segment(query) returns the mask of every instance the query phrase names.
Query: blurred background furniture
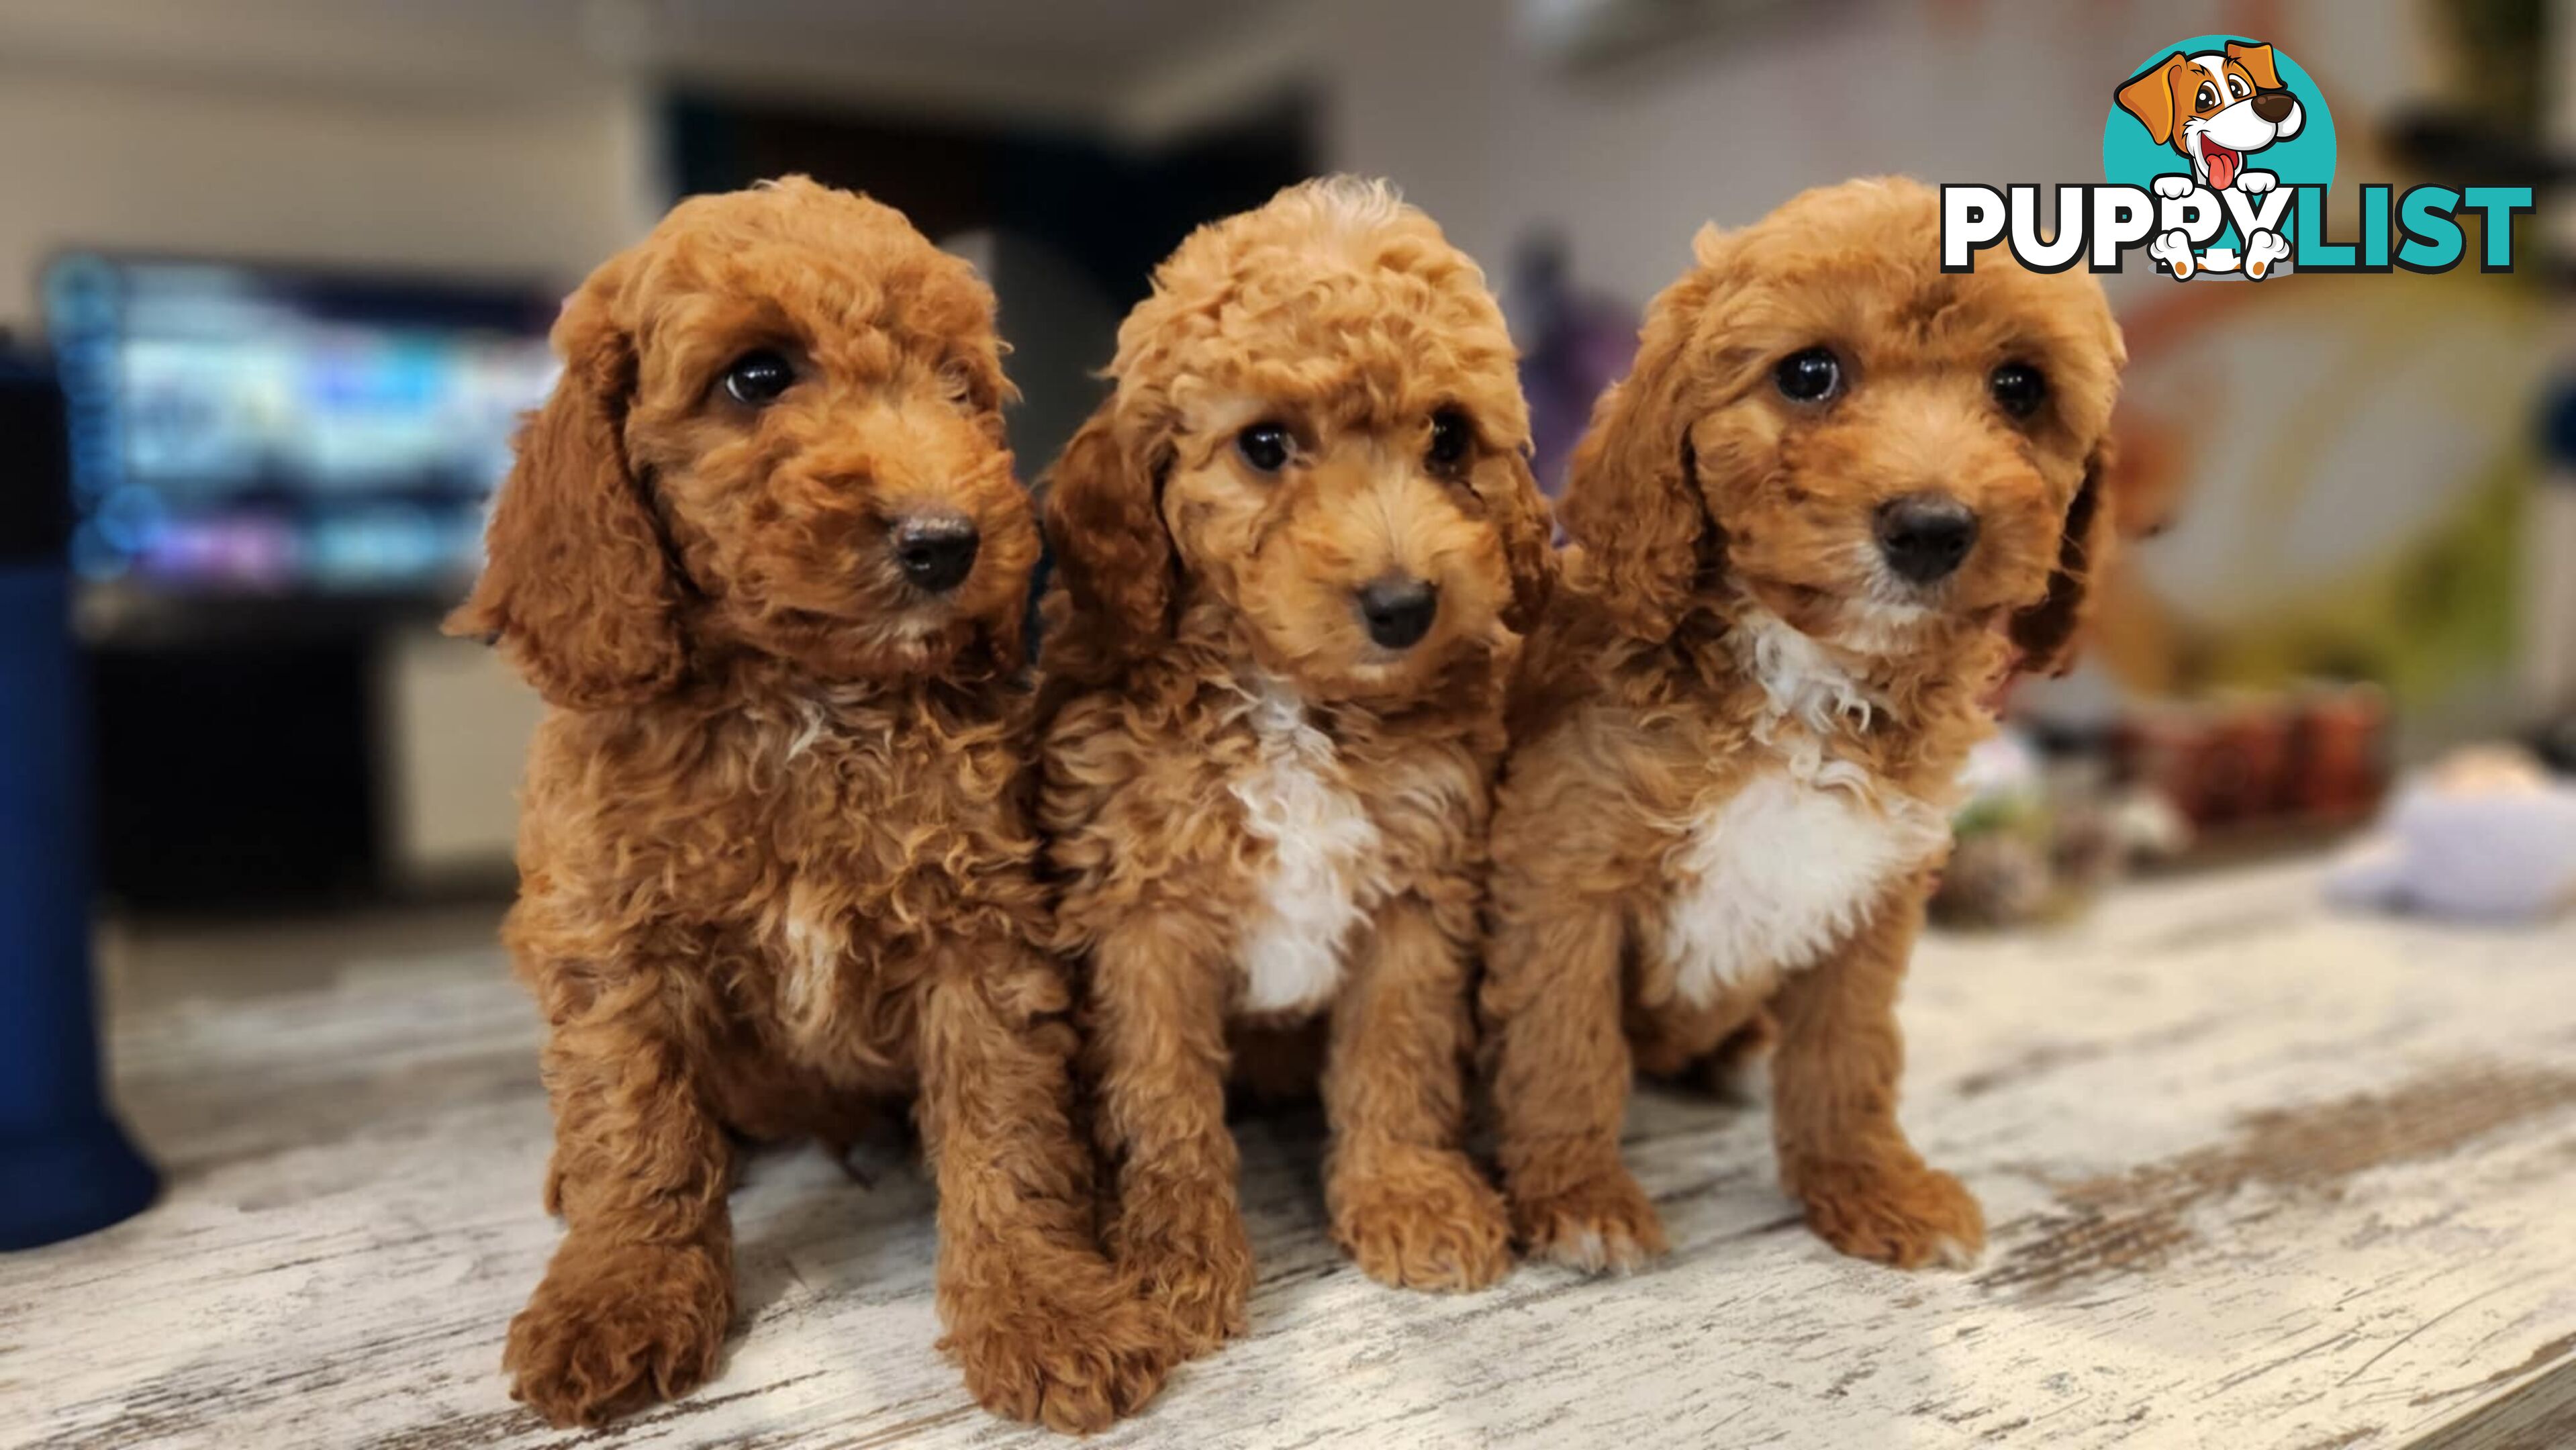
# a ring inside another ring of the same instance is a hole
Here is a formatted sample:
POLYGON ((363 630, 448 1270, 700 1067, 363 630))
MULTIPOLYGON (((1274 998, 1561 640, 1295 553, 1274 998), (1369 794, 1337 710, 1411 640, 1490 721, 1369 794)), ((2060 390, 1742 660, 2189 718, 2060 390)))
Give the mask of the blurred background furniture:
POLYGON ((97 725, 102 884, 127 909, 268 910, 371 900, 436 883, 442 870, 479 871, 488 884, 507 845, 506 811, 454 823, 451 801, 505 799, 514 767, 441 748, 462 737, 521 741, 534 712, 516 695, 440 665, 472 657, 472 644, 432 645, 437 618, 473 577, 488 498, 507 470, 518 415, 541 399, 556 367, 544 343, 556 303, 545 285, 464 285, 378 273, 72 251, 54 259, 44 277, 45 320, 69 405, 71 548, 97 725))
POLYGON ((136 1213, 152 1199, 157 1178, 132 1148, 105 1103, 91 958, 86 718, 71 624, 71 584, 66 563, 68 512, 60 487, 64 446, 63 400, 49 367, 0 350, 0 1251, 24 1249, 91 1231, 136 1213))

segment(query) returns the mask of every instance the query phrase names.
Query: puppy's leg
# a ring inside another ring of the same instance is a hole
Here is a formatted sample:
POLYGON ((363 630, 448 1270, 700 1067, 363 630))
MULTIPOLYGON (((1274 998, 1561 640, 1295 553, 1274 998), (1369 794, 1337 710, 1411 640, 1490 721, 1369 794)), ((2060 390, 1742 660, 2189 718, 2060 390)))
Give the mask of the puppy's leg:
POLYGON ((640 1405, 685 1394, 713 1372, 731 1313, 730 1147, 707 1104, 686 1043, 657 974, 642 973, 611 981, 555 1023, 543 1064, 556 1115, 556 1145, 548 1183, 549 1207, 561 1213, 569 1229, 536 1293, 511 1326, 504 1365, 518 1397, 555 1425, 595 1425, 640 1405))
POLYGON ((1055 968, 1024 945, 958 946, 934 969, 921 1012, 921 1108, 925 1151, 939 1190, 938 1303, 948 1331, 943 1344, 961 1363, 970 1392, 990 1410, 1071 1433, 1098 1431, 1153 1396, 1169 1366, 1168 1333, 1148 1306, 1114 1273, 1094 1242, 1089 1146, 1077 1138, 1069 1110, 1074 1030, 1058 1017, 1069 1001, 1055 968))
POLYGON ((1227 968, 1195 922, 1175 917, 1139 916, 1119 926, 1095 949, 1091 975, 1089 1050, 1096 1089, 1095 1126, 1106 1159, 1118 1172, 1105 1234, 1115 1257, 1170 1314, 1189 1354, 1203 1353, 1243 1330, 1254 1268, 1237 1198, 1239 1152, 1225 1121, 1227 968))
POLYGON ((1492 1087, 1505 1187, 1516 1232, 1531 1254, 1590 1271, 1634 1269, 1667 1245, 1654 1207, 1621 1161, 1619 1143, 1632 1069, 1621 1025, 1623 927, 1615 907, 1601 902, 1552 899, 1525 878, 1498 882, 1494 895, 1497 917, 1483 1002, 1493 1033, 1492 1087))
POLYGON ((1774 1002, 1781 1034, 1774 1062, 1775 1134, 1783 1186, 1803 1201, 1813 1230, 1843 1252, 1910 1268, 1935 1263, 1964 1265, 1983 1248, 1983 1213, 1974 1199, 1952 1176, 1927 1167, 1906 1139, 1894 1116, 1903 1050, 1894 1010, 1897 991, 1923 917, 1923 883, 1913 882, 1891 894, 1852 940, 1816 966, 1787 975, 1774 1002))
POLYGON ((1691 1088, 1722 1099, 1744 1101, 1754 1097, 1746 1078, 1775 1041, 1776 1029, 1764 1007, 1767 991, 1745 991, 1721 993, 1713 1002, 1695 1006, 1676 1000, 1649 1007, 1632 1001, 1626 1011, 1624 1028, 1637 1073, 1647 1078, 1691 1088))
POLYGON ((1334 1236, 1370 1276, 1399 1287, 1471 1291, 1489 1285, 1509 1269, 1509 1224, 1501 1200, 1461 1149, 1465 1112, 1464 1080, 1472 1029, 1466 954, 1418 899, 1408 898, 1383 909, 1335 1008, 1323 1094, 1333 1136, 1325 1186, 1334 1236))

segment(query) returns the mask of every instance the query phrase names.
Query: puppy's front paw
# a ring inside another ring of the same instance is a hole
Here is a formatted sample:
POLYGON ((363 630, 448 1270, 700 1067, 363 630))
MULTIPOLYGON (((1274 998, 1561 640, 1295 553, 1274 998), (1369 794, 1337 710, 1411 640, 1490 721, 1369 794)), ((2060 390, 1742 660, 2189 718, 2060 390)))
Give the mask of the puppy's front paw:
POLYGON ((1442 1291, 1471 1291, 1490 1286, 1511 1268, 1509 1220, 1500 1197, 1461 1152, 1417 1154, 1344 1169, 1335 1185, 1332 1235, 1369 1276, 1391 1286, 1442 1291))
POLYGON ((2158 175, 2153 182, 2154 193, 2162 198, 2179 200, 2190 196, 2199 186, 2195 178, 2189 174, 2170 173, 2158 175))
POLYGON ((1548 1259, 1591 1273, 1632 1271, 1666 1250, 1667 1242, 1657 1211, 1625 1167, 1612 1166, 1556 1192, 1522 1196, 1512 1205, 1516 1230, 1531 1257, 1548 1259))
POLYGON ((997 1291, 984 1291, 954 1315, 954 1326, 941 1345, 958 1359, 969 1392, 989 1411, 1065 1433, 1086 1434, 1102 1430, 1152 1399, 1177 1355, 1170 1329, 1147 1303, 1126 1296, 1104 1302, 1097 1294, 1025 1293, 1006 1303, 997 1291))
POLYGON ((715 1368, 732 1309, 729 1267, 705 1248, 646 1245, 594 1245, 577 1237, 566 1241, 528 1305, 511 1324, 503 1370, 512 1376, 512 1394, 557 1427, 594 1426, 644 1405, 685 1395, 709 1377, 715 1368))
POLYGON ((1918 1164, 1829 1163, 1804 1165, 1796 1171, 1794 1189, 1805 1205, 1809 1226, 1842 1253, 1909 1269, 1930 1266, 1961 1268, 1971 1265, 1984 1248, 1984 1218, 1977 1200, 1952 1175, 1918 1164))
POLYGON ((2271 190, 2277 183, 2277 175, 2268 171, 2246 170, 2238 176, 2236 183, 2239 188, 2250 195, 2259 196, 2271 190))
POLYGON ((1247 1328, 1246 1307, 1253 1278, 1251 1252, 1239 1211, 1231 1203, 1203 1205, 1186 1217, 1148 1221, 1130 1209, 1112 1228, 1113 1255, 1121 1271, 1135 1279, 1144 1295, 1166 1315, 1184 1356, 1193 1357, 1210 1351, 1247 1328))

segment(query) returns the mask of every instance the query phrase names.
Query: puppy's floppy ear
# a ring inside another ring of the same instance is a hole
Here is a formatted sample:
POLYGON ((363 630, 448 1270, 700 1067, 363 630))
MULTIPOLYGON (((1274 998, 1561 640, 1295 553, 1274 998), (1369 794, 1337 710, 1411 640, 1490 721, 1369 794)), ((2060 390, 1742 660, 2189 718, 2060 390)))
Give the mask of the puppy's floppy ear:
POLYGON ((468 599, 445 620, 446 632, 494 640, 552 705, 583 710, 638 703, 674 685, 684 665, 675 587, 663 545, 626 462, 621 432, 637 369, 631 341, 611 323, 607 302, 621 275, 614 261, 597 272, 567 303, 553 336, 566 365, 550 397, 524 424, 516 440, 517 461, 497 500, 486 535, 486 567, 468 599))
POLYGON ((2169 144, 2173 138, 2176 122, 2173 90, 2169 77, 2175 66, 2188 63, 2183 53, 2177 50, 2120 87, 2116 93, 2117 104, 2141 122, 2159 145, 2169 144))
POLYGON ((1515 449, 1510 455, 1507 479, 1484 500, 1496 521, 1513 587, 1513 597, 1502 621, 1513 632, 1526 635, 1536 625, 1554 588, 1557 564, 1553 547, 1553 523, 1545 496, 1538 488, 1525 453, 1515 449))
POLYGON ((2056 563, 2049 577, 2047 591, 2039 602, 2014 614, 2009 633, 2018 653, 2020 670, 2059 676, 2070 668, 2087 614, 2093 579, 2106 564, 2113 537, 2112 520, 2116 511, 2104 495, 2112 462, 2111 444, 2106 436, 2088 455, 2079 487, 2067 511, 2056 563))
POLYGON ((2259 88, 2265 90, 2277 90, 2282 88, 2277 71, 2273 46, 2267 44, 2229 40, 2224 47, 2225 54, 2245 67, 2259 88))
POLYGON ((1710 227, 1697 240, 1698 265, 1651 302, 1632 372, 1599 399, 1589 427, 1574 452, 1562 511, 1569 533, 1586 551, 1587 568, 1603 601, 1624 631, 1657 642, 1668 637, 1687 609, 1698 580, 1705 533, 1712 527, 1695 473, 1688 431, 1695 365, 1690 346, 1694 325, 1712 293, 1720 236, 1710 227))
POLYGON ((1171 631, 1173 552, 1158 506, 1160 459, 1156 450, 1124 436, 1116 396, 1101 405, 1076 433, 1041 483, 1045 496, 1045 529, 1056 576, 1045 605, 1044 665, 1051 672, 1091 684, 1111 677, 1122 664, 1171 631))

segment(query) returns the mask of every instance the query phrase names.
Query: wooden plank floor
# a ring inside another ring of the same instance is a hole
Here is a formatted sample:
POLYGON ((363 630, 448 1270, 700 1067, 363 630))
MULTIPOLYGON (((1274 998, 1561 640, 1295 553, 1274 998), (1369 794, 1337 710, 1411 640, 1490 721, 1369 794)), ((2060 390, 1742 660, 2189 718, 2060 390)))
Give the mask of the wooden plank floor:
MULTIPOLYGON (((1838 1258, 1803 1231, 1775 1183, 1761 1110, 1648 1094, 1634 1109, 1629 1154, 1672 1228, 1673 1256, 1637 1277, 1598 1283, 1535 1267, 1476 1297, 1411 1297, 1366 1282, 1324 1240, 1311 1116, 1246 1123, 1246 1197, 1263 1271, 1248 1339, 1178 1374, 1149 1412, 1098 1443, 1191 1445, 2220 1446, 2569 1445, 2576 1424, 2576 925, 2519 935, 2327 916, 2307 868, 2133 887, 2079 925, 2037 935, 1934 940, 1909 985, 1908 1119, 1927 1154, 1982 1192, 1997 1240, 1978 1270, 1907 1276, 1838 1258)), ((930 1196, 912 1167, 891 1163, 863 1190, 811 1152, 760 1158, 737 1202, 742 1314, 721 1378, 691 1398, 596 1436, 556 1434, 507 1400, 497 1368, 503 1331, 556 1238, 535 1201, 548 1124, 534 1069, 535 1017, 491 954, 354 965, 312 990, 128 1012, 114 1040, 121 1103, 173 1183, 147 1216, 84 1241, 0 1260, 0 1445, 33 1446, 977 1446, 1049 1441, 982 1415, 932 1349, 930 1196)))

